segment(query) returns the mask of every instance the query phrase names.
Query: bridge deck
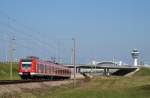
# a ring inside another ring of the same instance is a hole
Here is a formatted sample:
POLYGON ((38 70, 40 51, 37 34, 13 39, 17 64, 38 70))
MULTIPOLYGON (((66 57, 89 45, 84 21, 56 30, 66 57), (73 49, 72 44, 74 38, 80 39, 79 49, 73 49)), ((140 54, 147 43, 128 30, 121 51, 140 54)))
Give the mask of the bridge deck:
MULTIPOLYGON (((76 65, 76 68, 80 68, 80 69, 82 68, 86 68, 90 69, 88 68, 101 69, 106 69, 104 68, 113 69, 137 69, 139 67, 129 66, 124 65, 120 66, 101 66, 95 65, 97 66, 91 65, 76 65)), ((74 68, 74 66, 72 65, 65 65, 70 68, 74 68)))

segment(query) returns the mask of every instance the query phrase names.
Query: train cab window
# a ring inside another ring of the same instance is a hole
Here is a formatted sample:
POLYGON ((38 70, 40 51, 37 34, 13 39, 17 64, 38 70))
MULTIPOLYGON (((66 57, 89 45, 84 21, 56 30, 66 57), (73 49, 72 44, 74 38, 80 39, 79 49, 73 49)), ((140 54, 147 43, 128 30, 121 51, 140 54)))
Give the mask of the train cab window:
POLYGON ((30 70, 31 68, 31 64, 22 64, 22 68, 26 70, 30 70))

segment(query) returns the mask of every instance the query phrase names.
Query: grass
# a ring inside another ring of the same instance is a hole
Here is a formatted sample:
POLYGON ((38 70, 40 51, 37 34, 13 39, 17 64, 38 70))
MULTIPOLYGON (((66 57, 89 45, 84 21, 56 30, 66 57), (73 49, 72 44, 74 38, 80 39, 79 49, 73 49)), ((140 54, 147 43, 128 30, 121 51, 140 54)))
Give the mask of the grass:
MULTIPOLYGON (((10 78, 10 64, 4 63, 0 63, 0 80, 9 80, 10 78)), ((12 66, 13 66, 12 73, 13 71, 13 79, 20 79, 20 78, 17 71, 18 69, 18 65, 14 63, 12 66)))
POLYGON ((150 76, 150 68, 148 68, 142 67, 141 70, 134 74, 134 76, 150 76))
POLYGON ((88 82, 83 82, 79 83, 77 87, 75 88, 72 87, 72 85, 66 85, 55 88, 50 88, 46 90, 42 90, 29 92, 26 92, 20 95, 18 95, 19 97, 24 98, 28 97, 29 98, 150 98, 150 69, 146 68, 143 68, 134 75, 130 77, 96 77, 88 82))
MULTIPOLYGON (((87 82, 80 82, 74 89, 72 85, 66 85, 60 86, 56 88, 50 88, 38 89, 30 91, 27 91, 23 93, 15 95, 16 96, 12 98, 150 98, 150 69, 148 68, 141 68, 141 70, 137 72, 132 76, 128 77, 96 77, 87 82)), ((5 79, 9 79, 10 65, 8 64, 4 64, 0 63, 0 78, 1 80, 5 79)), ((13 79, 18 79, 20 78, 17 72, 18 68, 18 66, 17 64, 13 64, 13 79)))

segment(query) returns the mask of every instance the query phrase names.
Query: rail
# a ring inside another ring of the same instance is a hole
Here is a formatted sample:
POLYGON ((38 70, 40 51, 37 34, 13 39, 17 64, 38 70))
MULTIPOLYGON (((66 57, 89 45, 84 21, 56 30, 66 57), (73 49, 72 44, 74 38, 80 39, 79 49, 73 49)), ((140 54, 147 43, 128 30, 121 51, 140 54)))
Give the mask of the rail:
POLYGON ((0 85, 4 85, 13 84, 25 83, 38 82, 50 81, 52 80, 0 80, 0 85))

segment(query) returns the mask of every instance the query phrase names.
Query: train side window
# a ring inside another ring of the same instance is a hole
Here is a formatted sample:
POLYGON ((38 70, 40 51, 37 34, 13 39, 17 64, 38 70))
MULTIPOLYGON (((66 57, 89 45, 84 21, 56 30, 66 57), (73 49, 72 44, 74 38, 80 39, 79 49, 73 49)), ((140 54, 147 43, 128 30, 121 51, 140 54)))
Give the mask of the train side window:
POLYGON ((40 72, 40 64, 37 64, 37 71, 40 72))
POLYGON ((46 70, 46 74, 48 71, 48 65, 45 65, 46 69, 45 67, 46 70))
POLYGON ((43 70, 44 69, 42 64, 40 64, 40 68, 42 72, 43 70))

